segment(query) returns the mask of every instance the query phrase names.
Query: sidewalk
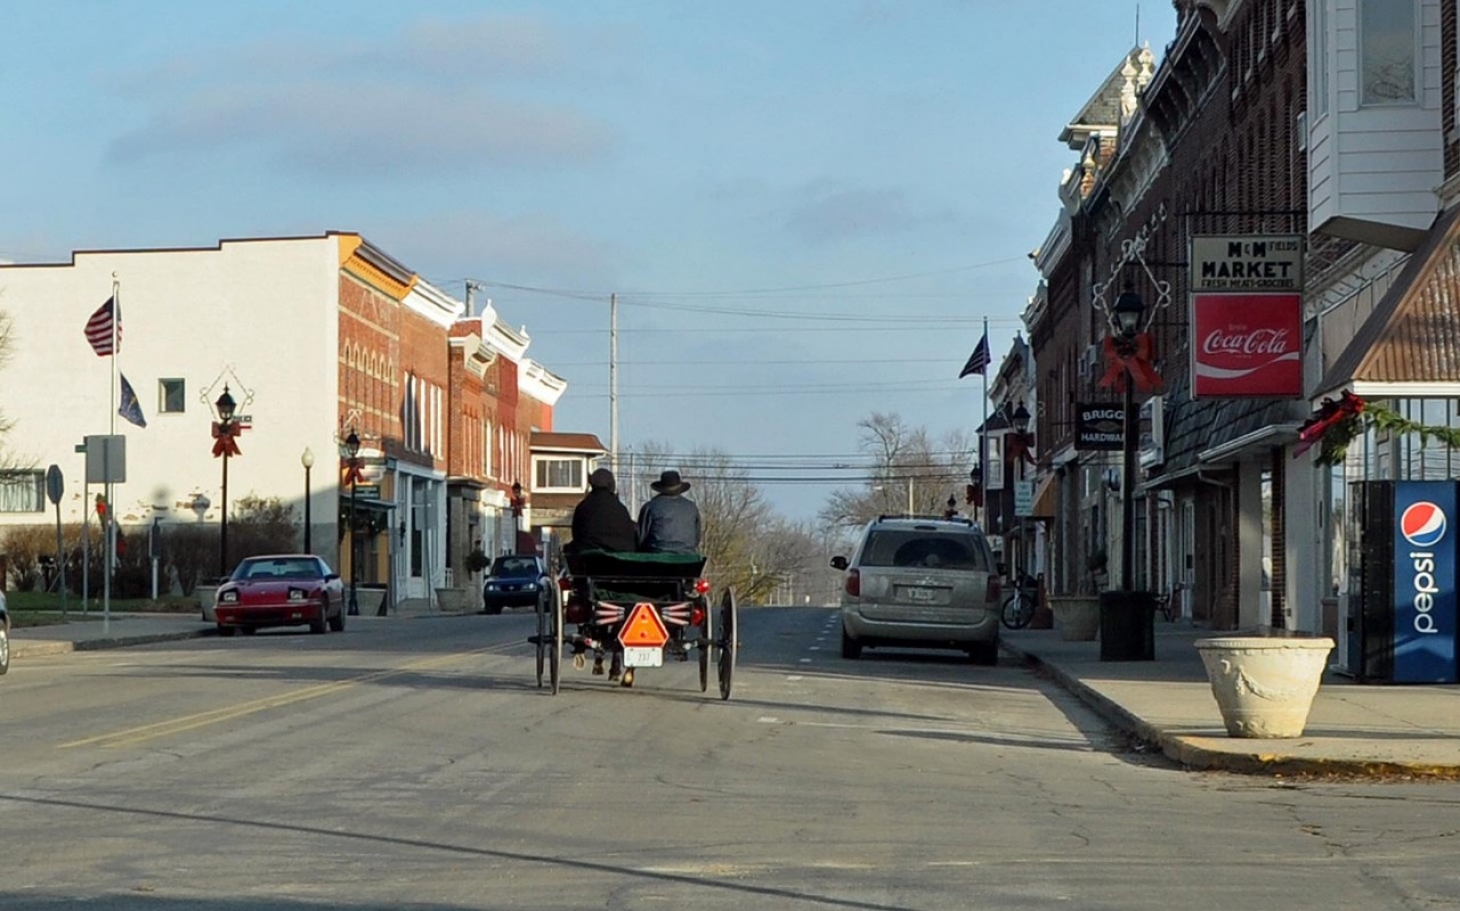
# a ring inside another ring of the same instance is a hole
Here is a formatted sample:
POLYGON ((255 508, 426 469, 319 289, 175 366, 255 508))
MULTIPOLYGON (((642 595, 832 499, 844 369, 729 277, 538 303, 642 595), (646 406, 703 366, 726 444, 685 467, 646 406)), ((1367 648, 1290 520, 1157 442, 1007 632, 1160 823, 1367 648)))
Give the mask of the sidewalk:
POLYGON ((1301 739, 1249 739, 1228 737, 1194 641, 1224 633, 1156 620, 1155 661, 1100 662, 1098 641, 1065 642, 1055 630, 1004 631, 1004 649, 1042 670, 1128 734, 1161 749, 1166 756, 1192 769, 1283 775, 1345 775, 1460 779, 1460 686, 1404 686, 1362 685, 1332 671, 1326 672, 1301 739))

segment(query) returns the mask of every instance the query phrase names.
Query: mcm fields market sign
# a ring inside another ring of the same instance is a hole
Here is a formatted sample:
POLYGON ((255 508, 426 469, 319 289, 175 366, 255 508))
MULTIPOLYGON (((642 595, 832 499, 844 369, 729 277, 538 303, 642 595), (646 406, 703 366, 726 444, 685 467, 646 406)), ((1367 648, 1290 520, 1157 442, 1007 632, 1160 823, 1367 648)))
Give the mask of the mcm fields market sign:
POLYGON ((1301 354, 1303 237, 1296 235, 1210 235, 1192 237, 1190 251, 1192 398, 1301 397, 1303 391, 1301 354))

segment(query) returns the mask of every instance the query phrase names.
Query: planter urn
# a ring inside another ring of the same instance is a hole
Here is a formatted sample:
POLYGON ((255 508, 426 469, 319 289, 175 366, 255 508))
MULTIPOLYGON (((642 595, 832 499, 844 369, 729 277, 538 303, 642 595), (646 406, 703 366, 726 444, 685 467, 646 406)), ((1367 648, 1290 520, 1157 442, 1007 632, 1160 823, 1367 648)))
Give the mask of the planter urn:
POLYGON ((1305 638, 1232 636, 1203 639, 1195 643, 1207 672, 1228 736, 1246 738, 1294 738, 1301 737, 1329 655, 1336 644, 1329 638, 1305 638))
POLYGON ((1096 639, 1100 624, 1100 610, 1098 597, 1091 595, 1053 595, 1048 597, 1049 605, 1055 619, 1055 625, 1060 631, 1062 639, 1066 641, 1091 641, 1096 639))

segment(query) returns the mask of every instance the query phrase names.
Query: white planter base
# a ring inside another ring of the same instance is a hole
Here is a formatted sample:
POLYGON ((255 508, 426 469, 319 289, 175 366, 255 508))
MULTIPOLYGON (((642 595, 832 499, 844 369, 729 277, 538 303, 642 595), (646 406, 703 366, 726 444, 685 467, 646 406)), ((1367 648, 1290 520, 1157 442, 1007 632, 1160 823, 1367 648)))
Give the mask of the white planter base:
POLYGON ((1335 644, 1330 638, 1234 637, 1199 639, 1195 644, 1203 661, 1228 734, 1233 737, 1252 738, 1296 738, 1302 734, 1329 655, 1335 644))

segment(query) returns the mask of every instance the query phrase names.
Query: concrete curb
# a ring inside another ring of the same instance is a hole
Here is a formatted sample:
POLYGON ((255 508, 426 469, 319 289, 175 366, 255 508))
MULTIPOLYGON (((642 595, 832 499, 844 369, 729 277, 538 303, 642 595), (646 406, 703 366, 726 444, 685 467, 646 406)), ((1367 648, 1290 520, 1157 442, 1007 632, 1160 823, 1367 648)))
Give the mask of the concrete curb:
POLYGON ((1189 770, 1212 771, 1279 777, 1322 776, 1370 778, 1413 778, 1443 780, 1460 780, 1460 765, 1439 765, 1386 760, 1339 759, 1315 757, 1302 757, 1280 753, 1212 749, 1204 744, 1207 739, 1173 733, 1142 719, 1057 666, 1002 640, 1001 646, 1027 666, 1042 671, 1127 735, 1158 749, 1167 757, 1189 770))
POLYGON ((72 641, 56 640, 25 641, 12 638, 10 643, 12 658, 58 655, 81 651, 89 651, 196 638, 216 635, 216 628, 205 627, 194 631, 182 631, 163 633, 144 634, 72 641))

